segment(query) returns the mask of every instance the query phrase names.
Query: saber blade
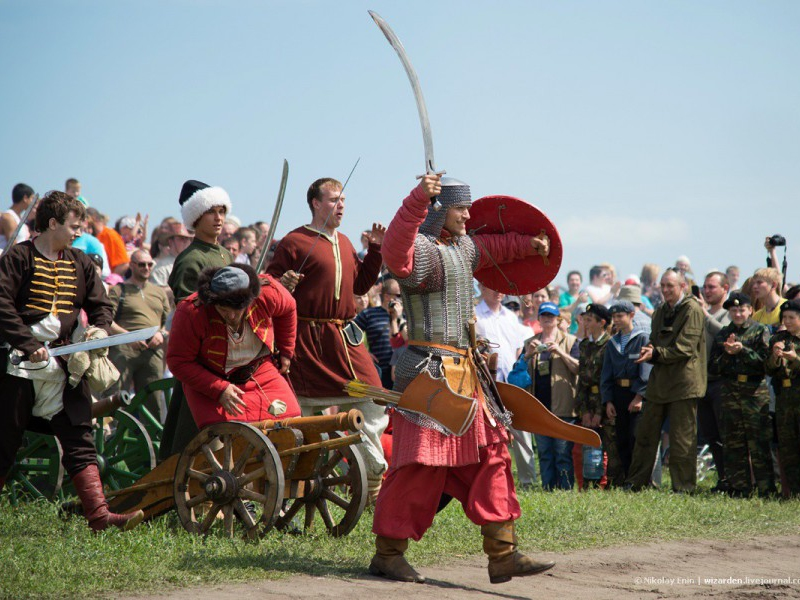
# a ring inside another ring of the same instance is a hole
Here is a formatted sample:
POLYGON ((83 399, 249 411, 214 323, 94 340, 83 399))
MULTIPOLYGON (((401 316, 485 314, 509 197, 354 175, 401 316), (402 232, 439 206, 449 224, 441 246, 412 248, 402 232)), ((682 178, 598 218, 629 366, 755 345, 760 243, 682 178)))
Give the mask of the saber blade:
POLYGON ((288 161, 284 158, 282 176, 276 205, 267 235, 261 249, 259 260, 256 267, 256 272, 261 273, 264 265, 265 259, 271 243, 274 238, 283 203, 288 177, 289 168, 288 161))
MULTIPOLYGON (((417 107, 422 133, 425 157, 426 174, 444 174, 444 171, 438 172, 435 166, 434 152, 431 127, 426 106, 419 79, 402 43, 385 20, 375 12, 370 10, 369 14, 383 33, 397 54, 405 70, 411 84, 417 107)), ((438 210, 442 207, 435 196, 431 201, 435 209, 438 210)))
MULTIPOLYGON (((117 346, 150 339, 161 329, 158 325, 150 327, 97 339, 90 340, 58 347, 53 349, 48 349, 49 356, 53 357, 72 354, 81 351, 86 351, 117 346)), ((15 365, 19 364, 24 360, 23 356, 15 351, 10 357, 10 362, 15 365)))

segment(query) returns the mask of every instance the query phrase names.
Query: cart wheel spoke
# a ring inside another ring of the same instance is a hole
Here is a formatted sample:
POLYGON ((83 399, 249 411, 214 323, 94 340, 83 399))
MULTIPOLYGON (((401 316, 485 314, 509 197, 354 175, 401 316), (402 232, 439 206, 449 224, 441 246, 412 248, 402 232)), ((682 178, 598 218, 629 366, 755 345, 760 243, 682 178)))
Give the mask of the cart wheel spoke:
POLYGON ((327 503, 321 498, 317 500, 316 505, 326 527, 330 530, 334 528, 335 524, 328 508, 327 503))
POLYGON ((239 490, 239 497, 254 501, 260 504, 264 504, 267 500, 267 496, 263 494, 244 488, 239 490))
POLYGON ((308 530, 312 527, 315 513, 316 511, 314 504, 308 503, 305 506, 306 508, 304 524, 304 530, 308 530))
POLYGON ((197 480, 202 483, 205 483, 209 477, 209 475, 201 472, 194 469, 189 468, 187 471, 188 476, 193 479, 197 480))
POLYGON ((253 517, 253 516, 242 501, 241 499, 237 498, 234 502, 233 506, 236 513, 244 523, 246 529, 249 530, 256 526, 256 522, 253 517))
POLYGON ((263 478, 266 474, 266 470, 263 466, 247 474, 237 478, 238 484, 242 487, 258 479, 263 478))
POLYGON ((352 477, 349 473, 348 475, 329 477, 322 479, 322 483, 325 487, 329 488, 339 486, 350 485, 352 477))
POLYGON ((189 508, 193 508, 201 503, 207 501, 208 497, 205 491, 204 491, 186 501, 186 506, 189 508))
POLYGON ((228 434, 229 435, 223 436, 224 451, 223 458, 223 468, 229 471, 233 470, 233 458, 232 454, 233 450, 232 435, 228 434))
POLYGON ((279 519, 278 522, 280 528, 284 527, 296 516, 300 509, 304 506, 304 502, 300 499, 296 499, 289 507, 279 519))
POLYGON ((213 503, 209 511, 205 516, 200 526, 200 533, 207 533, 211 526, 214 522, 219 511, 221 507, 217 503, 213 503))
POLYGON ((233 507, 231 503, 223 505, 222 510, 224 519, 223 520, 224 530, 226 537, 233 537, 234 517, 233 512, 233 507))
POLYGON ((249 443, 245 449, 237 460, 232 470, 233 474, 237 477, 241 475, 245 466, 249 460, 255 448, 255 447, 249 443))
POLYGON ((339 463, 344 457, 342 453, 339 449, 335 449, 332 453, 329 458, 328 462, 323 468, 320 473, 321 476, 324 477, 328 476, 337 467, 339 463))
POLYGON ((214 455, 209 445, 204 443, 201 447, 202 452, 210 466, 214 469, 218 470, 222 470, 222 467, 219 462, 214 455))
POLYGON ((334 493, 328 489, 322 489, 321 496, 335 504, 345 510, 350 506, 350 502, 334 493))

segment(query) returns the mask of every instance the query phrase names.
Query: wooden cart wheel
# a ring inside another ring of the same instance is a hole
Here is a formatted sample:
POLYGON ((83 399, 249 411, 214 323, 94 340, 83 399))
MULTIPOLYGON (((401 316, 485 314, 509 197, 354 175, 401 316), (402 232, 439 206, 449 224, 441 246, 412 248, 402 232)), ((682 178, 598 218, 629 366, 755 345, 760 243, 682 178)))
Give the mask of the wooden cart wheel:
POLYGON ((97 425, 95 441, 97 450, 99 470, 104 484, 113 490, 118 490, 129 486, 156 467, 156 455, 153 443, 145 426, 128 412, 120 409, 114 413, 116 428, 109 437, 105 438, 102 426, 97 425))
POLYGON ((284 494, 284 476, 280 458, 273 444, 261 431, 245 423, 230 422, 210 425, 198 433, 186 447, 177 463, 173 490, 176 507, 183 527, 189 532, 205 535, 220 527, 226 537, 233 537, 236 519, 242 524, 245 536, 249 538, 265 534, 273 525, 278 515, 284 494), (260 518, 256 519, 245 503, 255 503, 261 510, 260 518))
MULTIPOLYGON (((292 521, 304 508, 303 521, 304 530, 309 530, 317 517, 321 519, 330 535, 338 537, 348 534, 356 525, 365 507, 368 495, 366 483, 366 471, 365 462, 358 447, 353 445, 326 451, 316 478, 305 481, 304 496, 295 499, 276 523, 276 527, 283 529, 290 527, 292 521)), ((329 434, 331 438, 343 436, 336 432, 329 434)))
POLYGON ((62 463, 63 451, 57 439, 51 435, 36 433, 28 431, 23 435, 23 443, 17 453, 15 462, 8 474, 5 486, 12 505, 17 505, 20 500, 33 499, 63 500, 62 486, 65 476, 65 471, 62 463))

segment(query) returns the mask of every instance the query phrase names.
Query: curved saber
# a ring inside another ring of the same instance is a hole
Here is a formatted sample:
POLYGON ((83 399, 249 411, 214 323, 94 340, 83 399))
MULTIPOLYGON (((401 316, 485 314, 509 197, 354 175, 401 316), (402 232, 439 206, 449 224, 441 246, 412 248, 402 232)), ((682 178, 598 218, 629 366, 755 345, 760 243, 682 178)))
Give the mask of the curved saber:
MULTIPOLYGON (((444 174, 445 171, 437 172, 435 165, 432 135, 428 114, 421 87, 418 77, 407 55, 403 45, 385 20, 373 11, 369 10, 368 12, 396 52, 405 70, 411 84, 417 106, 422 132, 426 166, 426 174, 444 174)), ((434 196, 431 201, 437 211, 441 206, 434 196)))
POLYGON ((256 271, 259 275, 262 271, 269 248, 275 234, 283 203, 288 177, 289 168, 288 161, 284 158, 282 176, 276 205, 267 235, 262 245, 258 263, 257 262, 256 271))
POLYGON ((0 251, 0 255, 11 248, 11 247, 15 242, 22 228, 26 223, 29 216, 39 202, 40 199, 38 194, 35 194, 34 199, 28 207, 23 212, 20 216, 20 220, 15 229, 7 241, 4 249, 0 251))

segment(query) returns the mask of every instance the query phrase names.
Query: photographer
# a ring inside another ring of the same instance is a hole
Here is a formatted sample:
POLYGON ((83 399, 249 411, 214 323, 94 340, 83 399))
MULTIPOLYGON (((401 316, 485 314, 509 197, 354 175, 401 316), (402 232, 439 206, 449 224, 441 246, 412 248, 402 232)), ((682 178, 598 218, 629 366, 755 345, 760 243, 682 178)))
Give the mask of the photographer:
POLYGON ((380 296, 381 302, 380 306, 369 307, 358 314, 354 320, 355 324, 363 330, 366 335, 370 353, 374 356, 380 369, 381 381, 384 388, 392 389, 393 385, 390 362, 393 354, 392 338, 400 334, 400 326, 402 318, 403 309, 399 284, 394 278, 386 278, 383 282, 380 296))
POLYGON ((785 252, 786 246, 786 241, 785 237, 779 234, 776 234, 765 238, 764 246, 768 253, 767 266, 780 270, 782 269, 782 277, 781 282, 778 288, 778 292, 782 295, 783 287, 785 283, 787 268, 786 256, 785 252), (777 254, 777 247, 784 247, 784 257, 782 267, 779 267, 779 264, 777 254))

